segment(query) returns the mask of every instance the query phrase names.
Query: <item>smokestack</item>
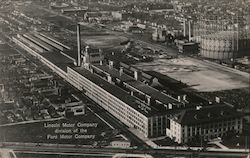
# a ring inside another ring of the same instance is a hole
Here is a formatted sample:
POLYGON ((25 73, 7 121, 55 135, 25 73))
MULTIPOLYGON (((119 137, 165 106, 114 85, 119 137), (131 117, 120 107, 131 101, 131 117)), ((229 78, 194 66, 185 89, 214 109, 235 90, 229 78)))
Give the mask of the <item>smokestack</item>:
POLYGON ((183 36, 186 37, 186 21, 184 19, 183 24, 183 36))
POLYGON ((77 45, 78 51, 77 62, 77 66, 81 66, 81 35, 80 28, 80 24, 77 24, 77 45))
POLYGON ((188 34, 189 36, 189 41, 191 41, 191 21, 189 20, 188 24, 189 30, 188 34))

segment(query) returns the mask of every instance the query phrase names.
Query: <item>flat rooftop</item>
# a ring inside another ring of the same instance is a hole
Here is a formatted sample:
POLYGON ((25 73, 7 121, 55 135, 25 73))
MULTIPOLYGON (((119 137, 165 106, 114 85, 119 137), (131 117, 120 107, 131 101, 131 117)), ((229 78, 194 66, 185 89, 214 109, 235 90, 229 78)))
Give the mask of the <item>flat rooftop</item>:
POLYGON ((74 61, 76 61, 78 56, 77 51, 78 50, 66 50, 60 53, 74 61))
POLYGON ((75 63, 69 58, 58 52, 49 52, 47 53, 42 53, 41 55, 48 60, 54 64, 65 72, 67 72, 67 66, 72 65, 75 63))
POLYGON ((182 104, 179 102, 175 99, 157 90, 152 87, 134 79, 134 78, 130 76, 125 74, 123 72, 121 76, 120 73, 117 69, 114 68, 110 69, 108 65, 96 65, 94 66, 101 70, 109 74, 113 77, 117 78, 131 86, 142 93, 147 94, 145 95, 151 96, 151 98, 155 99, 164 104, 168 105, 169 103, 174 104, 182 104))
POLYGON ((54 47, 49 45, 48 43, 43 41, 38 38, 34 37, 32 34, 26 34, 30 37, 36 41, 36 42, 29 40, 35 43, 38 47, 40 43, 41 44, 49 48, 51 48, 52 51, 42 53, 38 52, 36 53, 38 53, 45 58, 54 64, 59 68, 65 72, 67 72, 67 66, 72 65, 73 65, 76 58, 77 53, 76 53, 72 51, 66 51, 62 53, 61 54, 58 50, 54 49, 54 47))
POLYGON ((178 116, 177 122, 181 123, 182 125, 186 125, 201 124, 213 122, 217 122, 228 119, 242 116, 243 115, 239 112, 238 112, 231 107, 225 104, 214 104, 216 105, 206 106, 199 109, 200 110, 194 109, 187 109, 180 112, 178 116))
POLYGON ((92 73, 84 68, 80 67, 74 67, 73 70, 74 70, 85 77, 86 78, 102 88, 106 91, 119 99, 133 108, 141 113, 147 117, 163 113, 166 113, 166 111, 161 110, 163 109, 158 109, 151 107, 151 110, 148 110, 146 111, 138 107, 142 104, 144 103, 139 104, 137 99, 133 97, 125 91, 120 88, 116 86, 111 84, 105 80, 98 76, 92 73))
POLYGON ((111 75, 113 77, 117 78, 121 81, 126 82, 132 81, 135 79, 133 78, 128 75, 124 73, 120 74, 120 72, 116 69, 113 67, 112 69, 107 65, 99 65, 97 64, 92 66, 95 68, 97 68, 102 71, 106 72, 106 73, 111 75))

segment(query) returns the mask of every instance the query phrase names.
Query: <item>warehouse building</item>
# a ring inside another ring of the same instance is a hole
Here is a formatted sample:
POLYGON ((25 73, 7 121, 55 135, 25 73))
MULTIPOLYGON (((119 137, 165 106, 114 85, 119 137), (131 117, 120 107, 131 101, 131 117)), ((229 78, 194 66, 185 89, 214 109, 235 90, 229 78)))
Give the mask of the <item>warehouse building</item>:
POLYGON ((113 67, 112 61, 110 61, 108 66, 104 64, 100 65, 91 65, 92 68, 95 73, 99 75, 104 76, 103 78, 107 78, 109 80, 114 84, 118 86, 125 91, 130 94, 130 95, 135 97, 149 106, 161 106, 165 108, 166 109, 172 109, 184 107, 185 105, 174 98, 171 97, 166 94, 161 92, 150 86, 140 81, 140 78, 142 78, 142 74, 139 70, 135 70, 134 73, 134 77, 132 77, 123 72, 123 68, 122 67, 118 70, 113 67))
POLYGON ((74 68, 68 67, 68 81, 77 88, 83 92, 110 113, 130 128, 134 128, 141 132, 145 137, 154 137, 161 136, 165 135, 166 130, 166 126, 167 114, 164 110, 149 106, 135 97, 132 96, 128 93, 112 83, 111 78, 109 78, 106 80, 96 74, 93 73, 93 69, 88 69, 81 67, 76 67, 74 68))
POLYGON ((14 43, 15 43, 21 47, 28 52, 47 66, 53 71, 63 78, 67 78, 67 66, 69 65, 73 65, 75 61, 65 56, 59 52, 54 51, 52 52, 46 52, 48 51, 43 52, 39 52, 28 46, 30 45, 24 41, 21 40, 21 39, 14 37, 12 39, 14 43))
MULTIPOLYGON (((145 137, 150 138, 162 136, 167 136, 171 138, 175 138, 175 141, 179 143, 184 143, 193 139, 194 135, 202 134, 198 132, 203 132, 204 139, 208 139, 215 136, 220 136, 225 132, 233 129, 240 133, 242 130, 242 118, 240 114, 227 106, 207 105, 197 110, 194 108, 200 106, 198 105, 191 107, 186 105, 189 103, 184 100, 177 100, 151 87, 140 80, 142 72, 138 70, 134 70, 134 77, 132 77, 123 72, 123 68, 115 69, 111 60, 108 64, 104 63, 99 51, 94 51, 99 57, 93 59, 95 60, 87 60, 88 48, 83 51, 78 47, 77 62, 67 57, 58 51, 40 53, 26 45, 28 44, 13 36, 13 41, 20 46, 33 55, 57 74, 67 81, 97 103, 106 110, 123 123, 130 128, 136 129, 139 132, 145 137), (221 131, 212 132, 212 129, 216 130, 220 129, 221 131), (208 134, 207 125, 211 130, 208 134)), ((80 37, 78 37, 78 46, 80 43, 80 37)), ((79 32, 77 36, 81 36, 79 32)))
POLYGON ((175 115, 174 115, 168 119, 168 126, 166 131, 166 135, 174 140, 179 143, 185 143, 195 141, 197 141, 197 139, 201 139, 207 141, 211 140, 211 139, 224 136, 227 132, 231 131, 235 131, 237 134, 242 132, 243 119, 241 114, 237 112, 232 108, 224 104, 217 104, 209 106, 203 107, 198 105, 196 109, 186 109, 181 111, 175 115))

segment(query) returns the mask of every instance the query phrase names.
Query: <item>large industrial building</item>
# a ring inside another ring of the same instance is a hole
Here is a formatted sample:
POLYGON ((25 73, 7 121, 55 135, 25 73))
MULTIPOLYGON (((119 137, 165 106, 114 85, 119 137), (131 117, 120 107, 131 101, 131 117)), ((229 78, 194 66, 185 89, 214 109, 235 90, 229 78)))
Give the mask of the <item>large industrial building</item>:
POLYGON ((201 56, 208 58, 221 60, 225 59, 229 59, 233 58, 234 59, 240 56, 247 55, 247 52, 250 48, 250 42, 249 33, 246 21, 244 16, 236 16, 225 19, 211 18, 206 18, 200 19, 196 22, 193 25, 192 33, 193 35, 192 39, 200 44, 200 50, 201 56))
POLYGON ((160 111, 152 107, 148 106, 143 102, 137 99, 129 94, 125 91, 111 83, 111 79, 106 80, 99 76, 93 73, 93 69, 88 70, 82 67, 72 68, 68 67, 68 81, 73 85, 83 92, 110 113, 118 119, 129 127, 134 128, 141 132, 145 137, 151 137, 164 136, 166 132, 166 124, 167 114, 160 111))
MULTIPOLYGON (((28 39, 21 35, 17 37, 13 37, 13 41, 38 59, 56 73, 97 103, 102 107, 127 126, 131 128, 135 129, 145 137, 150 138, 162 136, 167 136, 174 139, 177 143, 185 143, 191 140, 193 136, 198 134, 198 131, 204 131, 204 138, 208 139, 221 136, 233 128, 240 133, 242 130, 242 115, 233 109, 222 103, 213 103, 205 105, 194 105, 184 98, 182 99, 176 99, 166 94, 155 89, 142 81, 141 77, 142 71, 135 69, 133 74, 126 74, 123 67, 119 69, 115 68, 113 61, 105 62, 100 50, 95 50, 91 51, 87 46, 83 51, 81 47, 80 26, 78 24, 78 39, 78 49, 77 56, 69 53, 66 55, 56 47, 55 43, 61 46, 64 46, 58 42, 53 41, 51 38, 45 37, 48 41, 42 40, 47 44, 53 48, 53 51, 46 50, 47 45, 43 44, 36 48, 34 45, 37 39, 28 39), (222 130, 215 132, 206 129, 211 127, 217 127, 222 130), (93 60, 91 60, 91 54, 95 54, 93 60), (196 133, 189 135, 191 128, 191 134, 194 130, 196 133), (226 122, 231 122, 229 128, 229 123, 225 126, 226 122), (217 108, 221 109, 219 115, 217 108), (205 119, 204 115, 210 118, 205 119), (206 123, 202 122, 207 119, 206 123), (236 123, 233 126, 232 122, 236 123), (38 50, 45 49, 42 51, 38 50)), ((39 38, 43 39, 39 36, 35 37, 39 38)))
POLYGON ((209 139, 214 138, 221 137, 225 136, 228 131, 234 131, 237 133, 242 133, 242 128, 243 120, 240 114, 236 112, 230 107, 220 104, 204 107, 198 107, 195 109, 186 109, 181 111, 177 114, 172 116, 169 120, 168 126, 166 132, 167 136, 173 139, 179 143, 184 143, 193 142, 199 140, 209 141, 209 139))

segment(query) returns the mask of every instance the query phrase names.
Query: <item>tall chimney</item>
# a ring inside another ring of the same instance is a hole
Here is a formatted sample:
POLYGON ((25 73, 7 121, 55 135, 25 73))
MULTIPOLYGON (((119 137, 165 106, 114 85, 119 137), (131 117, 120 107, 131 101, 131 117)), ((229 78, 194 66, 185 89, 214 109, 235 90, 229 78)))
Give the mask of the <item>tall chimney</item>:
POLYGON ((186 21, 184 19, 183 24, 183 36, 186 37, 186 21))
POLYGON ((77 66, 81 66, 81 34, 80 29, 80 25, 78 22, 77 27, 77 49, 78 47, 77 51, 78 49, 77 62, 77 66))
POLYGON ((189 20, 188 24, 189 30, 188 34, 189 36, 188 40, 191 41, 191 21, 189 20))

